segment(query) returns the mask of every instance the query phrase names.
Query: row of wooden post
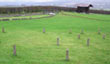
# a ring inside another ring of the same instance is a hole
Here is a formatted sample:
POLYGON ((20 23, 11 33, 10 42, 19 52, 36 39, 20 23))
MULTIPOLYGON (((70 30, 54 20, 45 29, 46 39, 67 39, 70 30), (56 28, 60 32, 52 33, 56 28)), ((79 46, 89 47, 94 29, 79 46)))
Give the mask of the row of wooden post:
MULTIPOLYGON (((84 34, 84 30, 82 28, 81 32, 78 36, 78 39, 80 39, 80 34, 83 34, 84 34)), ((101 34, 101 30, 99 28, 98 32, 99 36, 101 34)), ((106 36, 104 33, 102 37, 104 40, 106 36)), ((43 33, 46 33, 46 31, 44 27, 43 29, 43 33)), ((71 31, 70 29, 69 34, 72 34, 72 30, 71 31)), ((58 43, 58 45, 59 45, 59 44, 58 43)))
MULTIPOLYGON (((69 61, 69 49, 66 49, 66 60, 69 61)), ((17 55, 16 52, 16 45, 13 45, 13 55, 16 56, 17 55)), ((61 45, 60 44, 60 38, 58 36, 57 41, 57 46, 61 45)), ((90 44, 90 38, 88 38, 87 41, 87 46, 91 45, 90 44)), ((5 30, 3 26, 2 28, 2 32, 5 33, 5 30)), ((46 33, 45 28, 43 29, 43 33, 46 33)), ((81 30, 81 34, 84 34, 84 32, 85 31, 81 30)), ((104 40, 106 35, 104 33, 103 38, 104 40)), ((78 39, 80 39, 80 33, 78 36, 78 39)), ((98 34, 101 34, 99 29, 98 34)), ((68 32, 71 34, 72 32, 73 31, 68 32)))
MULTIPOLYGON (((60 42, 60 38, 58 36, 57 41, 57 46, 61 45, 60 44, 59 40, 60 42)), ((88 38, 87 41, 87 46, 89 46, 90 42, 90 38, 88 38)), ((78 35, 78 39, 80 39, 80 35, 78 35)), ((103 35, 103 39, 105 39, 105 35, 103 35)))
MULTIPOLYGON (((5 33, 5 30, 3 26, 2 29, 2 33, 5 33)), ((43 29, 43 33, 46 33, 46 31, 44 27, 43 29)), ((81 30, 81 34, 84 34, 84 30, 81 30)), ((101 30, 98 30, 98 34, 101 34, 101 30)), ((104 33, 103 38, 104 40, 106 36, 106 35, 104 33)), ((71 31, 70 29, 69 34, 72 34, 72 30, 71 31)), ((78 39, 80 39, 80 33, 78 36, 78 39)))

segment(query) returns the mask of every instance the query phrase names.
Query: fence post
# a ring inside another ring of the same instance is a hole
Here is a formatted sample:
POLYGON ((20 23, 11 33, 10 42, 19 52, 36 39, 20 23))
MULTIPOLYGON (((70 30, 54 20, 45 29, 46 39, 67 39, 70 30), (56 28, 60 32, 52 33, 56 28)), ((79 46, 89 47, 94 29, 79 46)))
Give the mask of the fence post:
POLYGON ((13 55, 16 56, 16 45, 13 45, 13 55))
POLYGON ((84 30, 82 28, 81 33, 82 34, 84 34, 84 30))
POLYGON ((78 36, 78 39, 80 39, 80 33, 78 36))
POLYGON ((43 29, 43 33, 45 33, 46 32, 44 27, 43 29))
POLYGON ((66 61, 69 61, 69 49, 66 49, 66 61))
POLYGON ((98 30, 98 34, 100 35, 101 34, 101 30, 99 28, 98 30))
POLYGON ((3 26, 2 29, 2 33, 5 33, 5 30, 3 26))
POLYGON ((103 35, 103 39, 105 39, 106 35, 104 33, 103 35))
POLYGON ((88 38, 87 41, 87 46, 91 45, 90 44, 90 38, 88 38))
POLYGON ((69 30, 69 34, 72 34, 72 30, 73 29, 69 30))
POLYGON ((60 38, 58 36, 57 41, 57 46, 59 46, 60 42, 59 43, 60 38))

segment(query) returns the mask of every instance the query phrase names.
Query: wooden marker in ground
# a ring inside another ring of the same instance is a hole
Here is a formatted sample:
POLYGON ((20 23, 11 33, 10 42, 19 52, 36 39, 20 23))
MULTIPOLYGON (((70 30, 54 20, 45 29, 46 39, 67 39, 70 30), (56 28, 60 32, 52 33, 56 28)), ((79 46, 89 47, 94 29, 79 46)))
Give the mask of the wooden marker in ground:
POLYGON ((69 49, 66 49, 66 61, 69 61, 69 49))
POLYGON ((88 38, 87 41, 87 46, 91 45, 90 44, 90 38, 88 38))
POLYGON ((16 45, 13 45, 13 55, 16 56, 16 45))
POLYGON ((60 42, 59 43, 60 38, 58 36, 57 41, 57 46, 59 46, 60 42))
POLYGON ((106 36, 106 35, 104 33, 103 38, 104 40, 106 36))
POLYGON ((80 33, 78 36, 78 39, 80 39, 80 33))
POLYGON ((69 34, 72 34, 72 30, 73 29, 69 30, 69 34))
POLYGON ((98 34, 100 35, 101 34, 101 30, 99 28, 98 30, 98 34))
POLYGON ((2 29, 2 33, 5 33, 5 30, 3 26, 2 29))
POLYGON ((44 27, 43 29, 43 33, 45 33, 46 32, 44 27))
POLYGON ((82 28, 81 33, 82 34, 84 34, 84 30, 82 28))

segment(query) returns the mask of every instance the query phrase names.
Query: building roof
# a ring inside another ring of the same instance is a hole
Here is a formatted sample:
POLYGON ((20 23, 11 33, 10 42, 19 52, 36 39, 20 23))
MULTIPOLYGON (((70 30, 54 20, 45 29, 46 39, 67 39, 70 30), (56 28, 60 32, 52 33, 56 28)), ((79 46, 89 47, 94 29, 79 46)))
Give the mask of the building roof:
POLYGON ((93 4, 77 4, 74 6, 81 7, 88 7, 92 5, 93 4))

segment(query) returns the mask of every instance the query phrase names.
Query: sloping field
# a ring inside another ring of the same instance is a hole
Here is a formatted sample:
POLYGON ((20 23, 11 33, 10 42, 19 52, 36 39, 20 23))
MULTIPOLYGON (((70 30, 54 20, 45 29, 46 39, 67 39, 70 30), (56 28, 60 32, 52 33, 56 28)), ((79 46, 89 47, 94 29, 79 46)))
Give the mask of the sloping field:
POLYGON ((100 14, 101 15, 97 14, 91 14, 93 13, 88 14, 80 13, 81 14, 77 13, 73 13, 75 14, 68 12, 63 13, 65 12, 62 13, 65 14, 69 16, 73 16, 76 17, 89 19, 93 20, 104 21, 110 21, 110 15, 106 15, 100 14))
POLYGON ((38 19, 26 20, 22 20, 10 21, 6 22, 2 21, 0 23, 0 30, 2 30, 2 26, 3 28, 4 26, 5 32, 4 34, 2 31, 0 31, 0 64, 110 64, 110 15, 106 15, 90 14, 82 14, 66 12, 62 12, 53 17, 47 18, 38 19), (69 49, 69 61, 66 61, 66 49, 69 49), (16 45, 16 56, 13 55, 13 45, 16 45), (60 39, 59 42, 59 46, 57 46, 57 37, 61 38, 60 39), (87 45, 87 39, 90 38, 90 42, 88 47, 87 45), (98 34, 98 30, 100 29, 101 34, 98 34), (84 34, 81 34, 81 30, 85 31, 84 32, 84 34), (92 18, 98 19, 100 20, 89 19, 92 18), (45 33, 43 33, 43 29, 45 28, 45 33), (80 36, 80 39, 77 38, 80 33, 80 36), (105 36, 105 39, 102 38, 105 36), (105 33, 106 35, 106 36, 104 35, 105 33))

